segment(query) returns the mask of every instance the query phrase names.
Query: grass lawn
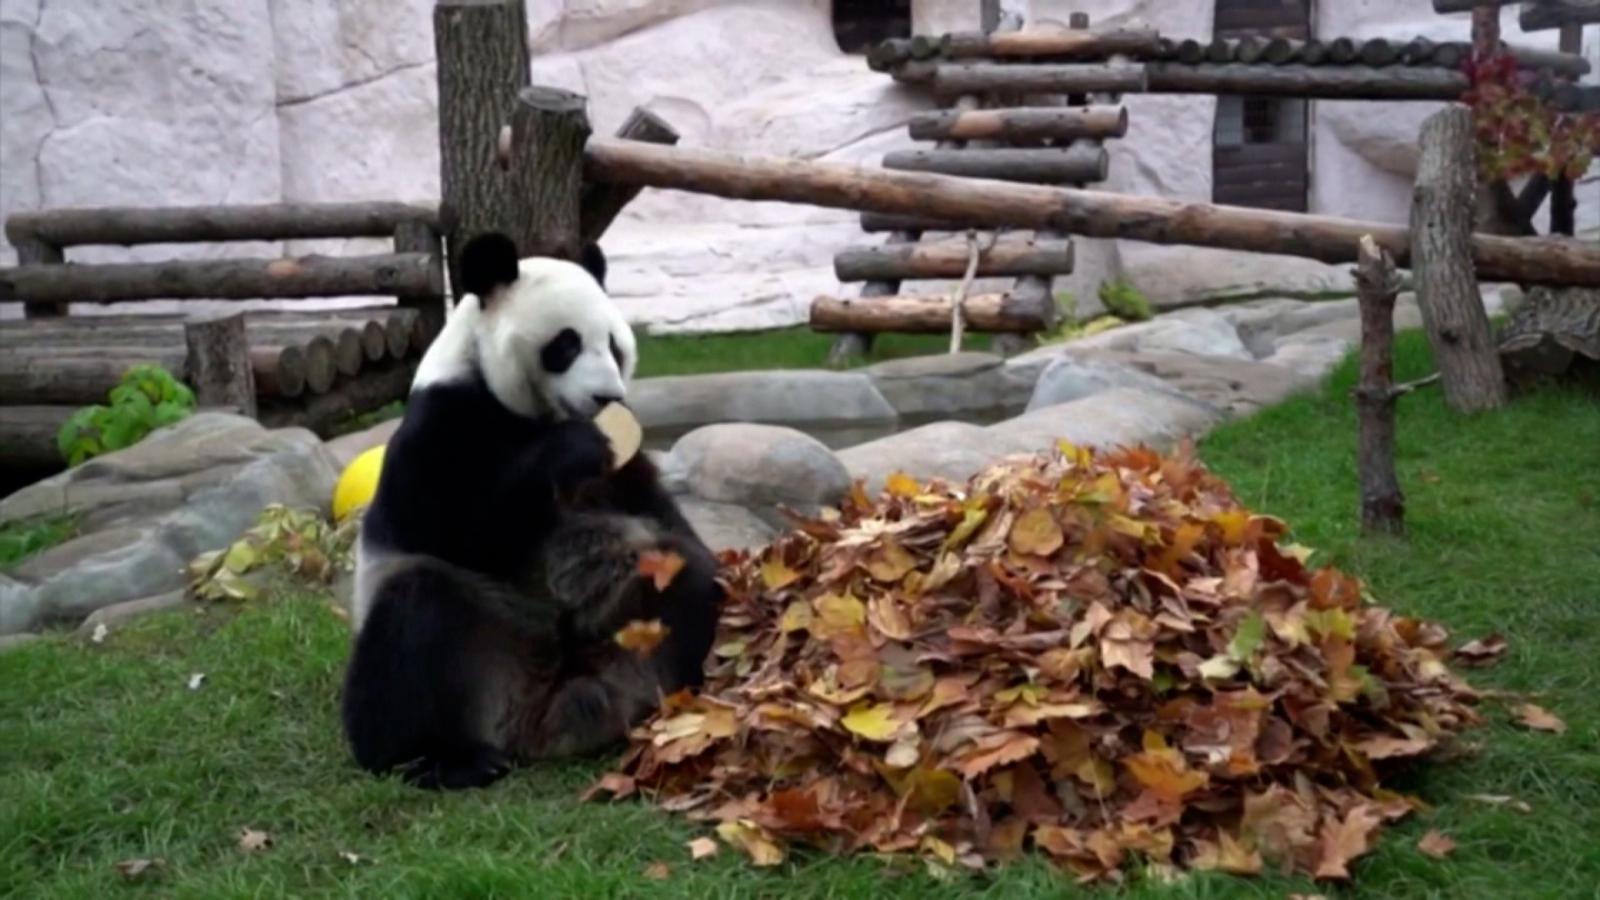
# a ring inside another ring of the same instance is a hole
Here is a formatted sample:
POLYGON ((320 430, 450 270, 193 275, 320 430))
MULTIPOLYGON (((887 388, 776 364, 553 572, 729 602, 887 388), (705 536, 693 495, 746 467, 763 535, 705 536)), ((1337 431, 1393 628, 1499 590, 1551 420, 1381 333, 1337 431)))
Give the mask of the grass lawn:
MULTIPOLYGON (((0 896, 686 897, 854 897, 1057 896, 1080 893, 1042 861, 1032 859, 988 877, 936 882, 918 866, 796 853, 778 870, 755 870, 733 851, 693 864, 683 845, 704 832, 637 802, 577 805, 575 797, 603 767, 599 762, 525 769, 487 792, 424 794, 357 773, 342 748, 336 713, 338 682, 347 650, 347 626, 316 596, 287 596, 245 609, 171 613, 137 622, 96 646, 55 637, 0 655, 0 896), (164 857, 167 867, 144 886, 122 884, 114 863, 139 857, 164 857), (235 835, 246 826, 271 834, 273 846, 253 855, 237 848, 235 835), (654 882, 644 872, 655 861, 669 864, 670 878, 654 882), (208 675, 197 691, 185 686, 194 672, 208 675)), ((1600 402, 1576 393, 1551 391, 1523 398, 1508 410, 1467 420, 1448 413, 1435 389, 1402 400, 1400 468, 1412 533, 1402 541, 1358 537, 1349 363, 1326 390, 1221 429, 1203 444, 1204 457, 1234 483, 1242 499, 1294 523, 1297 537, 1367 578, 1386 605, 1444 622, 1460 641, 1499 629, 1512 647, 1498 665, 1471 676, 1478 686, 1532 692, 1570 726, 1564 735, 1534 734, 1510 726, 1504 709, 1491 702, 1476 754, 1408 777, 1396 787, 1419 794, 1435 808, 1388 831, 1375 852, 1357 862, 1353 888, 1334 888, 1296 879, 1198 876, 1167 886, 1136 878, 1124 889, 1091 889, 1095 896, 1282 898, 1292 892, 1371 897, 1593 898, 1600 881, 1600 442, 1600 402), (1460 843, 1453 857, 1437 862, 1414 847, 1427 828, 1439 828, 1460 843), (1511 795, 1533 807, 1530 815, 1468 799, 1476 793, 1511 795)), ((1399 378, 1429 371, 1425 342, 1413 332, 1400 337, 1399 378)))

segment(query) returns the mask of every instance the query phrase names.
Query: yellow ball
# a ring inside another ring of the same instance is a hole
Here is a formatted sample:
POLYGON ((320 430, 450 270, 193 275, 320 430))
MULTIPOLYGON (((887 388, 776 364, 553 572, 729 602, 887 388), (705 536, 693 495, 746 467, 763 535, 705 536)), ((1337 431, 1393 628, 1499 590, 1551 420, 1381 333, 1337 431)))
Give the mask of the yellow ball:
POLYGON ((350 462, 337 481, 332 502, 333 515, 336 521, 342 521, 353 513, 357 513, 370 503, 375 494, 384 459, 385 445, 378 445, 363 452, 350 462))

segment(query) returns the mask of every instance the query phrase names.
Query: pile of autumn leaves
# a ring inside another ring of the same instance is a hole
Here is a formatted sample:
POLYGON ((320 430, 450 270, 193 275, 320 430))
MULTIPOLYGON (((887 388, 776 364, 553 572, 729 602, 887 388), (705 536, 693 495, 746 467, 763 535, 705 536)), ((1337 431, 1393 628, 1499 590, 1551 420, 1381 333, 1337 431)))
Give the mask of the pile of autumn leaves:
POLYGON ((1252 874, 1270 867, 1341 879, 1384 822, 1408 814, 1414 801, 1379 787, 1386 768, 1424 753, 1476 719, 1472 691, 1446 668, 1446 635, 1439 627, 1368 604, 1357 580, 1331 568, 1307 568, 1305 548, 1280 545, 1284 523, 1249 512, 1185 450, 1167 458, 1144 448, 1099 455, 1064 444, 1048 457, 1006 460, 960 489, 893 476, 876 504, 858 488, 840 510, 807 520, 758 555, 730 554, 724 560, 729 596, 707 682, 700 694, 679 693, 637 731, 619 772, 604 776, 595 793, 642 794, 665 808, 717 823, 717 833, 761 864, 776 864, 797 841, 832 852, 917 853, 939 866, 981 868, 1034 848, 1086 879, 1117 876, 1125 863, 1252 874))

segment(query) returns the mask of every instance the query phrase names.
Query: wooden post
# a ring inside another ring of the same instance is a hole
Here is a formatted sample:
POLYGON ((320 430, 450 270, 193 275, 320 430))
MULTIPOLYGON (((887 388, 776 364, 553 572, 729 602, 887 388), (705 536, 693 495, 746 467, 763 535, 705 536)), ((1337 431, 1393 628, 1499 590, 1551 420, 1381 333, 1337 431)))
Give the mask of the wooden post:
MULTIPOLYGON (((1550 195, 1551 208, 1550 215, 1550 230, 1551 234, 1574 235, 1576 228, 1576 209, 1577 203, 1573 180, 1563 174, 1556 177, 1551 184, 1550 195)), ((1582 26, 1577 23, 1561 26, 1559 38, 1559 51, 1571 54, 1582 54, 1582 26)), ((1576 83, 1577 77, 1568 76, 1566 80, 1576 83)))
POLYGON ((1418 302, 1440 372, 1447 403, 1461 413, 1475 412, 1500 407, 1507 401, 1505 379, 1478 288, 1472 249, 1472 228, 1477 182, 1470 110, 1457 103, 1433 115, 1423 124, 1420 141, 1421 151, 1411 213, 1411 250, 1418 302))
MULTIPOLYGON (((19 239, 12 237, 12 243, 16 250, 19 265, 61 265, 64 261, 64 255, 61 247, 36 239, 19 239)), ((67 306, 63 304, 29 302, 25 300, 23 309, 25 317, 30 319, 62 317, 68 314, 67 306)))
MULTIPOLYGON (((427 253, 431 282, 442 286, 445 261, 443 240, 439 231, 431 222, 418 220, 404 221, 397 225, 393 234, 394 252, 399 253, 427 253)), ((445 317, 444 292, 439 290, 397 292, 397 303, 403 307, 416 310, 417 314, 427 318, 437 326, 442 326, 445 317)))
POLYGON ((584 146, 591 133, 584 96, 557 88, 537 86, 524 89, 518 96, 511 122, 510 178, 506 189, 514 194, 514 226, 509 232, 522 256, 549 256, 577 261, 580 250, 584 146))
MULTIPOLYGON (((584 245, 598 241, 626 205, 633 200, 642 189, 637 186, 601 184, 584 184, 581 201, 581 214, 582 230, 579 241, 584 245)), ((617 133, 619 138, 673 145, 679 141, 680 135, 667 123, 653 113, 641 107, 634 110, 617 133)))
POLYGON ((514 235, 519 210, 531 200, 509 191, 499 153, 501 129, 511 120, 519 91, 529 83, 529 56, 525 10, 523 0, 438 0, 433 15, 437 69, 441 180, 441 226, 451 261, 451 285, 458 301, 463 293, 453 260, 457 249, 474 234, 494 230, 514 235))
POLYGON ((255 418, 257 411, 254 379, 243 314, 235 313, 217 316, 197 316, 184 321, 184 336, 187 353, 186 380, 194 392, 198 407, 228 407, 250 418, 255 418))
POLYGON ((1501 32, 1499 20, 1500 11, 1497 4, 1474 7, 1472 14, 1472 41, 1474 55, 1480 59, 1484 59, 1498 52, 1501 42, 1501 32))
POLYGON ((1358 421, 1358 468, 1361 492, 1361 518, 1363 530, 1397 534, 1404 531, 1404 498, 1395 469, 1395 403, 1397 399, 1392 383, 1393 308, 1401 285, 1392 258, 1368 235, 1361 238, 1355 275, 1361 325, 1360 380, 1355 392, 1358 421))

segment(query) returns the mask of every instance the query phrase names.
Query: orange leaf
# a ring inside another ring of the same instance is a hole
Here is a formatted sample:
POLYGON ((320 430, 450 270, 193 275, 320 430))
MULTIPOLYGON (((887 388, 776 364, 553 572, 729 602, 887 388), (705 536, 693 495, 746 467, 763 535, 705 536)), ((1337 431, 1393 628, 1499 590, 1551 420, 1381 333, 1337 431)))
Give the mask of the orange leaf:
POLYGON ((997 766, 1014 763, 1033 755, 1039 749, 1040 743, 1038 738, 1016 731, 996 733, 979 740, 974 749, 954 761, 957 771, 966 779, 970 780, 997 766))
POLYGON ((1173 749, 1145 750, 1122 759, 1123 763, 1133 777, 1156 795, 1164 799, 1176 800, 1206 785, 1209 780, 1207 772, 1189 769, 1181 753, 1173 749))
POLYGON ((894 472, 887 477, 885 485, 887 492, 892 496, 908 499, 913 498, 922 492, 917 480, 903 472, 894 472))
POLYGON ((637 564, 638 574, 652 579, 656 592, 663 592, 670 586, 685 564, 685 560, 675 552, 650 550, 640 554, 637 564))
POLYGON ((1443 859, 1451 854, 1457 845, 1455 840, 1437 830, 1429 830, 1419 841, 1417 846, 1420 851, 1436 859, 1443 859))
POLYGON ((618 645, 643 657, 649 657, 671 630, 659 620, 634 620, 615 633, 614 640, 618 645))
POLYGON ((1567 727, 1564 721, 1549 711, 1537 705, 1529 703, 1519 705, 1513 709, 1518 721, 1527 727, 1532 729, 1560 734, 1565 733, 1567 727))

